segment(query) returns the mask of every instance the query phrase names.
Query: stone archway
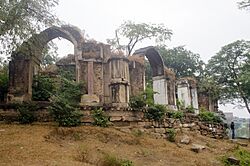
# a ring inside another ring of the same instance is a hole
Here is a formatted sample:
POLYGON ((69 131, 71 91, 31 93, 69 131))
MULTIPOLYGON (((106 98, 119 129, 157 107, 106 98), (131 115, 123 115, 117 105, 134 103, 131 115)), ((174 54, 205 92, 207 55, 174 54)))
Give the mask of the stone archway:
MULTIPOLYGON (((9 64, 9 92, 7 98, 8 102, 20 102, 27 101, 31 100, 32 92, 32 85, 34 70, 36 65, 40 65, 42 58, 42 51, 45 45, 50 41, 58 37, 61 37, 65 39, 70 41, 74 46, 74 53, 76 58, 76 62, 78 62, 77 58, 81 55, 81 49, 84 39, 82 32, 76 27, 67 25, 67 26, 58 27, 54 26, 47 29, 43 31, 39 34, 34 35, 28 40, 21 45, 20 48, 13 52, 11 57, 12 59, 9 64)), ((79 74, 79 65, 76 64, 76 79, 78 82, 79 74)))
POLYGON ((149 61, 150 65, 152 69, 152 75, 153 77, 164 76, 164 64, 162 58, 158 52, 153 46, 149 46, 149 47, 142 48, 138 50, 135 51, 133 55, 142 55, 146 56, 149 61))
POLYGON ((146 56, 149 61, 152 70, 153 84, 153 90, 158 93, 155 93, 154 96, 154 100, 156 104, 172 105, 176 105, 175 104, 175 92, 174 88, 175 86, 173 82, 171 86, 170 83, 172 80, 169 75, 169 68, 168 70, 165 66, 162 58, 158 51, 152 46, 150 46, 148 47, 142 48, 138 50, 135 51, 133 55, 141 55, 146 56), (174 99, 171 99, 173 98, 174 96, 174 99), (173 88, 168 88, 171 87, 173 88))

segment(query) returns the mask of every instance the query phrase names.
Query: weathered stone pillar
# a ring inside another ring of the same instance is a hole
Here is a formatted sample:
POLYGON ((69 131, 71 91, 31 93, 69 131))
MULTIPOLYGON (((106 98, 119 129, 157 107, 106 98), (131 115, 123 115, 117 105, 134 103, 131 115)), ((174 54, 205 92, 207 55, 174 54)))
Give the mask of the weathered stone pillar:
POLYGON ((99 96, 96 96, 98 95, 94 93, 94 73, 95 75, 94 70, 94 60, 93 62, 92 60, 87 62, 87 94, 86 94, 81 97, 81 104, 84 105, 101 105, 99 96))
POLYGON ((32 97, 32 78, 33 76, 32 61, 31 59, 19 58, 14 58, 9 64, 9 92, 7 95, 7 102, 10 103, 28 101, 30 101, 32 97))
POLYGON ((167 82, 166 78, 165 78, 162 76, 156 76, 158 77, 153 77, 153 88, 154 92, 157 92, 154 95, 154 103, 157 104, 161 104, 166 105, 170 104, 168 102, 168 95, 167 86, 167 82))
POLYGON ((82 52, 76 48, 74 48, 75 62, 76 66, 75 70, 76 74, 76 82, 79 83, 80 83, 80 76, 81 66, 79 62, 79 61, 81 58, 81 54, 82 52))
POLYGON ((182 101, 185 107, 191 106, 191 99, 190 88, 187 80, 181 80, 177 82, 177 91, 178 99, 181 103, 182 101))
POLYGON ((183 102, 185 107, 191 106, 195 109, 195 113, 198 114, 199 112, 198 107, 199 109, 198 102, 198 98, 196 84, 196 80, 188 78, 183 78, 178 81, 177 82, 177 90, 178 100, 183 102))
POLYGON ((93 86, 94 82, 94 78, 92 77, 94 77, 93 62, 94 61, 90 61, 89 63, 88 61, 88 74, 87 79, 88 77, 88 93, 89 95, 93 95, 94 93, 93 94, 94 91, 93 86))

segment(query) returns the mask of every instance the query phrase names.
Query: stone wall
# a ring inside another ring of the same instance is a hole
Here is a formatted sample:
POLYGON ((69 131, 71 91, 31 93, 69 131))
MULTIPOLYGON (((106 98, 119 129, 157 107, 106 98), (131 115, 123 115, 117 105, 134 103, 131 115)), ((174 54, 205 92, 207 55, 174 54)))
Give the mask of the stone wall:
MULTIPOLYGON (((226 133, 224 124, 214 124, 200 121, 199 117, 196 115, 188 113, 185 114, 184 118, 180 119, 168 118, 163 119, 161 122, 147 120, 144 116, 144 112, 140 111, 141 112, 130 110, 126 108, 104 107, 105 114, 110 117, 110 120, 114 126, 119 127, 126 128, 126 130, 131 130, 136 128, 146 133, 150 133, 157 138, 166 138, 169 129, 175 129, 175 131, 193 131, 198 134, 217 139, 228 138, 226 133)), ((6 106, 0 105, 0 121, 11 122, 18 120, 18 112, 11 106, 6 106)), ((92 125, 93 121, 91 114, 91 110, 97 109, 101 107, 86 106, 82 106, 81 110, 84 115, 81 122, 85 125, 92 125)), ((42 108, 34 113, 36 117, 39 122, 49 122, 53 120, 49 115, 45 105, 41 107, 42 108)))

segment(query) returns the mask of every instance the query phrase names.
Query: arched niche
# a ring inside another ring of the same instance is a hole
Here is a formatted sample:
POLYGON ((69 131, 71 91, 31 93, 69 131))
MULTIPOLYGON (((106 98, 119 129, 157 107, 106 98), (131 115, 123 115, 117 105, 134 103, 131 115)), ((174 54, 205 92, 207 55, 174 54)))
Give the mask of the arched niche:
MULTIPOLYGON (((47 29, 38 34, 34 35, 20 46, 16 51, 12 53, 12 59, 9 65, 9 88, 8 99, 7 97, 8 102, 18 102, 27 101, 31 100, 32 92, 32 87, 33 75, 35 67, 36 66, 40 65, 42 58, 42 51, 48 42, 56 38, 61 37, 65 39, 70 41, 74 46, 74 52, 76 59, 76 63, 78 62, 77 59, 81 54, 81 47, 84 41, 84 38, 82 33, 78 28, 73 26, 66 25, 60 27, 54 26, 47 29)), ((76 78, 78 82, 79 66, 80 65, 76 64, 76 78)))
MULTIPOLYGON (((170 88, 169 87, 173 85, 174 86, 174 82, 173 81, 171 85, 170 82, 174 80, 173 79, 169 77, 169 75, 165 66, 162 58, 158 51, 157 51, 155 47, 151 46, 143 48, 142 48, 134 52, 133 56, 142 56, 140 55, 147 57, 148 60, 150 64, 152 70, 153 84, 153 90, 158 93, 155 93, 154 96, 154 102, 157 104, 171 105, 175 105, 175 99, 172 99, 170 100, 169 96, 174 96, 175 98, 175 92, 174 87, 171 90, 169 90, 170 88)), ((145 83, 145 78, 144 80, 144 85, 145 83)))

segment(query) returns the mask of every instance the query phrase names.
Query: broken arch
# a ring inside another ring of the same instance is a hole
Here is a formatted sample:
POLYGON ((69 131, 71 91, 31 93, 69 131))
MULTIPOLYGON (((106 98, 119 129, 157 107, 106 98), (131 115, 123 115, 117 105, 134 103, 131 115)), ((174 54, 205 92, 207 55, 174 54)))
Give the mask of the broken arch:
MULTIPOLYGON (((165 66, 162 58, 158 51, 157 51, 155 47, 151 46, 148 47, 142 48, 138 50, 137 49, 133 55, 134 56, 142 55, 146 57, 147 57, 148 60, 150 64, 152 70, 153 84, 153 88, 154 92, 156 92, 154 95, 154 102, 157 104, 172 105, 172 106, 176 105, 175 90, 175 75, 171 70, 166 67, 165 66)), ((145 81, 144 79, 144 83, 145 85, 145 81)))
MULTIPOLYGON (((74 53, 76 58, 81 56, 81 47, 84 42, 84 38, 82 32, 76 27, 67 25, 67 26, 58 27, 54 26, 47 29, 38 34, 33 35, 30 39, 22 44, 19 49, 12 53, 11 60, 9 64, 9 92, 7 98, 8 102, 14 102, 27 101, 31 100, 32 92, 32 84, 34 71, 36 66, 40 65, 42 57, 42 51, 45 45, 50 41, 58 37, 61 37, 65 39, 70 41, 74 46, 74 53)), ((77 67, 80 65, 76 65, 76 79, 78 82, 78 74, 80 69, 77 67)))

